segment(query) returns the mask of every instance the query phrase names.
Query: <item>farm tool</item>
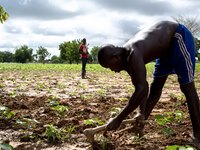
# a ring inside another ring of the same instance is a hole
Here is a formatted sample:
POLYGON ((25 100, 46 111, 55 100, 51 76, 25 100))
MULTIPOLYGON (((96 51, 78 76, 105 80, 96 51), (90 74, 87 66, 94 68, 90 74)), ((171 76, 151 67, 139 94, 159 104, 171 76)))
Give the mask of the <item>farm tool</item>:
MULTIPOLYGON (((104 124, 104 125, 93 128, 85 129, 83 132, 89 142, 92 143, 96 140, 94 140, 94 135, 100 132, 105 130, 107 125, 108 124, 104 124)), ((123 132, 127 130, 134 129, 136 126, 136 130, 138 130, 137 129, 136 125, 137 127, 136 119, 134 118, 132 119, 127 119, 122 121, 122 124, 132 124, 133 126, 131 128, 129 127, 121 130, 116 133, 118 133, 123 132)), ((140 131, 135 131, 135 133, 136 133, 140 134, 138 135, 141 136, 144 134, 140 131)), ((107 136, 105 135, 104 135, 105 137, 107 136)))

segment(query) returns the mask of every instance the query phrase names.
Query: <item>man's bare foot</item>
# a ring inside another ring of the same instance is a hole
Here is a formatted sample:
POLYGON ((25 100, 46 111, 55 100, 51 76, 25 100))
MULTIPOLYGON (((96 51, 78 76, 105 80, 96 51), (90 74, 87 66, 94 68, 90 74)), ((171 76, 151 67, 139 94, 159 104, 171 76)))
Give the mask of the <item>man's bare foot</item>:
POLYGON ((190 139, 186 144, 190 145, 198 149, 199 150, 200 150, 200 140, 196 138, 195 139, 194 137, 190 139))
POLYGON ((143 130, 146 123, 145 118, 143 115, 139 114, 138 116, 138 113, 135 117, 136 123, 134 124, 133 131, 131 132, 133 132, 139 136, 140 137, 142 137, 144 135, 143 130))

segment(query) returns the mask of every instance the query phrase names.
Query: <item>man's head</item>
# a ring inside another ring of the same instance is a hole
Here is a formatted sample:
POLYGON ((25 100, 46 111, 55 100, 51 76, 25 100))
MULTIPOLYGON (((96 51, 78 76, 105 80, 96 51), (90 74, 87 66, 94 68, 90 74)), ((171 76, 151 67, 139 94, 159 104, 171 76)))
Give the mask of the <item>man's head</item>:
POLYGON ((102 66, 106 68, 110 68, 112 71, 119 72, 125 69, 124 66, 124 48, 116 47, 115 46, 110 44, 111 45, 107 45, 100 48, 98 52, 98 61, 100 64, 102 66))
POLYGON ((83 38, 82 41, 82 42, 85 46, 86 42, 86 38, 83 38))

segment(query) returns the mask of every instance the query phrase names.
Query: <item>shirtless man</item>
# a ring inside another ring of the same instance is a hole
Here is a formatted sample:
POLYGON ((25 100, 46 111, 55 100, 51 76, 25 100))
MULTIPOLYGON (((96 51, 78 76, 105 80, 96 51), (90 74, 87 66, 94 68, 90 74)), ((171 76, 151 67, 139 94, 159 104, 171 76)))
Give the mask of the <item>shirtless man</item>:
POLYGON ((135 91, 127 104, 121 112, 113 119, 108 123, 105 131, 116 130, 124 119, 139 106, 140 110, 136 118, 137 122, 140 122, 141 129, 143 130, 144 125, 141 125, 144 120, 149 119, 148 118, 154 107, 160 98, 164 84, 169 74, 176 73, 178 77, 180 88, 186 97, 191 120, 193 129, 193 141, 196 145, 200 146, 200 104, 198 95, 195 87, 194 80, 195 56, 195 47, 193 37, 191 33, 187 28, 180 24, 174 22, 166 21, 162 21, 152 26, 142 30, 139 32, 131 39, 121 47, 116 47, 113 45, 107 45, 100 48, 98 54, 98 60, 101 65, 106 68, 110 68, 112 71, 119 72, 123 70, 127 71, 130 76, 132 80, 132 83, 135 87, 135 91), (146 64, 156 59, 156 61, 153 81, 149 89, 148 83, 146 77, 146 71, 145 64, 146 64))

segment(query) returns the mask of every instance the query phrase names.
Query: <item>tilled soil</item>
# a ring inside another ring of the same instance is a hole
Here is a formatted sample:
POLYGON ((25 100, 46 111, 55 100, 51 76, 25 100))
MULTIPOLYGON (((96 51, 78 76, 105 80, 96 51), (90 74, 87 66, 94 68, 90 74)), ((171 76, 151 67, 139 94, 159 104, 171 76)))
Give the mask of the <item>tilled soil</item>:
MULTIPOLYGON (((68 149, 111 149, 124 150, 128 149, 139 150, 165 150, 168 145, 185 145, 191 136, 192 129, 185 98, 181 93, 175 76, 170 76, 165 86, 160 100, 155 107, 146 124, 143 137, 139 138, 135 133, 130 130, 122 132, 119 131, 132 125, 123 125, 115 132, 108 132, 108 139, 105 139, 100 132, 95 137, 96 143, 90 144, 83 134, 83 129, 99 126, 100 122, 95 122, 91 124, 86 124, 85 120, 97 118, 105 123, 116 113, 125 106, 127 102, 134 90, 129 77, 126 73, 116 74, 106 72, 102 73, 90 72, 87 79, 81 79, 78 72, 66 72, 68 71, 58 72, 54 71, 50 72, 30 72, 26 74, 23 72, 5 72, 0 73, 0 106, 5 106, 15 114, 11 117, 0 116, 0 141, 6 142, 13 146, 16 150, 28 150, 43 149, 47 150, 68 149), (52 142, 45 133, 48 125, 52 125, 61 130, 61 139, 57 139, 52 142), (161 126, 155 119, 155 116, 159 114, 167 114, 173 118, 177 117, 175 112, 181 112, 179 119, 174 119, 161 126), (54 106, 64 106, 65 110, 54 109, 54 106)), ((200 91, 198 87, 199 78, 195 77, 198 94, 200 91)), ((130 118, 134 117, 134 112, 128 116, 130 118)), ((148 82, 151 83, 151 78, 148 78, 148 82)))

